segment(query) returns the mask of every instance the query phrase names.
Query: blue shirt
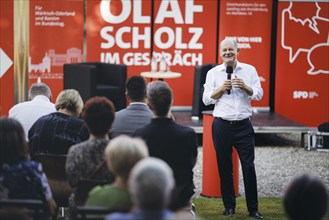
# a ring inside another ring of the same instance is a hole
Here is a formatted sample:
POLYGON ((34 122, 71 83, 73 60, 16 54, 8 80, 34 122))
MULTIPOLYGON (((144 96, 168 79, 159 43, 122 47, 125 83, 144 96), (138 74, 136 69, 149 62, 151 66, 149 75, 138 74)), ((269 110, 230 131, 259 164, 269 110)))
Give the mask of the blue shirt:
POLYGON ((3 164, 0 168, 0 198, 30 199, 40 199, 45 201, 52 197, 52 194, 49 186, 48 181, 40 163, 30 160, 26 160, 13 164, 3 164))

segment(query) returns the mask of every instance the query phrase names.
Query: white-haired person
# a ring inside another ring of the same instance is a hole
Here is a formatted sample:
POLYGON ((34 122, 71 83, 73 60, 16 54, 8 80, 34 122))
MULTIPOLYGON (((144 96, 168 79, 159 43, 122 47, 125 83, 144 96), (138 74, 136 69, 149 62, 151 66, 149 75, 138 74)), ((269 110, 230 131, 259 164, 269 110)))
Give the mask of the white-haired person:
POLYGON ((172 170, 167 163, 160 159, 152 157, 148 157, 138 162, 132 170, 129 176, 128 185, 129 192, 134 205, 133 211, 129 213, 114 213, 107 216, 105 220, 116 220, 120 219, 131 220, 135 219, 152 220, 172 219, 176 219, 175 214, 167 208, 171 199, 172 192, 175 186, 175 182, 172 170))
POLYGON ((83 121, 79 116, 83 107, 83 102, 79 92, 73 89, 68 89, 62 91, 57 97, 55 105, 57 112, 51 113, 40 118, 35 122, 29 131, 28 135, 31 158, 37 153, 66 154, 71 146, 86 140, 89 138, 89 133, 83 121))
POLYGON ((231 216, 235 214, 236 200, 233 184, 232 159, 232 147, 236 149, 239 156, 242 172, 246 199, 246 203, 249 214, 249 216, 258 219, 264 219, 259 211, 258 202, 257 179, 255 165, 255 151, 254 130, 250 120, 252 113, 251 100, 260 100, 263 96, 263 91, 259 77, 255 67, 249 64, 243 63, 238 61, 238 56, 240 52, 239 46, 235 40, 231 38, 226 38, 220 42, 220 53, 223 63, 215 67, 208 71, 204 87, 203 97, 202 99, 205 105, 215 104, 213 113, 214 119, 212 125, 212 136, 220 179, 220 188, 224 207, 223 216, 231 216))
POLYGON ((28 95, 28 101, 22 102, 17 104, 12 107, 9 111, 8 117, 13 118, 19 121, 22 125, 25 133, 26 139, 28 139, 28 132, 32 125, 41 117, 48 114, 56 111, 55 105, 51 102, 52 94, 50 88, 44 83, 35 83, 30 87, 28 95))

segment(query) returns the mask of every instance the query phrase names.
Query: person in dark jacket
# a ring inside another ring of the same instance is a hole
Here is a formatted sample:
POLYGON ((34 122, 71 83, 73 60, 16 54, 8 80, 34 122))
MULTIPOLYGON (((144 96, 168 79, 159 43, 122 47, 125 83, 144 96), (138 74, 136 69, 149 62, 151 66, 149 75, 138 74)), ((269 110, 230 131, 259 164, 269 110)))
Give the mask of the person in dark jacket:
POLYGON ((40 118, 35 122, 29 131, 28 135, 31 158, 37 153, 63 154, 67 154, 70 147, 75 144, 79 143, 88 139, 89 137, 89 133, 83 121, 79 116, 83 107, 83 102, 79 92, 71 88, 63 91, 58 95, 55 105, 57 112, 51 113, 40 118))
POLYGON ((168 85, 168 84, 162 81, 154 81, 149 84, 147 90, 147 95, 148 103, 155 116, 149 124, 135 132, 134 136, 142 137, 146 142, 149 149, 150 156, 157 157, 165 161, 173 169, 176 185, 176 194, 170 207, 174 211, 181 209, 186 209, 190 211, 192 208, 191 198, 194 194, 193 170, 197 157, 197 137, 195 131, 190 127, 179 125, 172 119, 170 110, 173 99, 172 91, 168 85))

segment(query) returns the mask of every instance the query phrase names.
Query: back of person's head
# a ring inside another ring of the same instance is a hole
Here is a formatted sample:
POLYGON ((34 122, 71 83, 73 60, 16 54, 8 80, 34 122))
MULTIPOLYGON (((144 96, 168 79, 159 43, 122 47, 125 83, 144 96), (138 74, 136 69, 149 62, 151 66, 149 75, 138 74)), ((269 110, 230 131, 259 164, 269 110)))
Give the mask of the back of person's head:
POLYGON ((43 95, 49 98, 49 100, 51 100, 51 96, 52 96, 50 88, 44 83, 40 82, 42 83, 36 83, 31 86, 29 92, 29 99, 32 100, 35 96, 39 95, 43 95))
POLYGON ((25 136, 23 126, 15 119, 11 118, 1 117, 0 120, 0 167, 5 163, 12 164, 24 160, 28 159, 28 147, 25 136))
POLYGON ((114 104, 110 100, 105 97, 101 96, 103 97, 96 96, 96 97, 91 98, 86 102, 84 107, 83 109, 82 116, 91 134, 98 136, 106 135, 111 127, 114 120, 114 115, 115 109, 114 104))
POLYGON ((56 100, 55 106, 57 110, 61 109, 65 109, 68 110, 73 113, 77 116, 81 113, 83 106, 83 101, 78 91, 77 91, 73 89, 67 89, 60 92, 56 100))
POLYGON ((125 179, 127 179, 130 171, 135 164, 140 160, 144 158, 149 156, 148 148, 143 140, 139 138, 135 138, 125 135, 121 135, 116 137, 110 141, 105 150, 105 158, 107 162, 107 165, 110 171, 114 172, 114 175, 119 176, 125 179))
POLYGON ((150 107, 156 116, 163 117, 167 116, 168 112, 169 112, 172 102, 172 91, 168 84, 162 81, 154 81, 149 84, 147 88, 147 97, 150 107))
POLYGON ((152 157, 148 157, 138 162, 132 170, 129 177, 128 184, 129 191, 131 195, 132 200, 135 205, 140 208, 150 210, 157 210, 162 209, 167 207, 170 201, 175 182, 172 170, 167 163, 160 159, 152 157))
POLYGON ((317 177, 306 174, 302 174, 294 178, 289 184, 285 191, 283 198, 283 203, 285 211, 288 216, 290 220, 318 220, 322 219, 325 215, 328 207, 328 197, 327 190, 324 184, 317 177))
POLYGON ((143 77, 139 76, 131 76, 126 82, 126 92, 129 99, 133 102, 144 102, 144 101, 146 97, 146 91, 147 85, 146 81, 143 77))

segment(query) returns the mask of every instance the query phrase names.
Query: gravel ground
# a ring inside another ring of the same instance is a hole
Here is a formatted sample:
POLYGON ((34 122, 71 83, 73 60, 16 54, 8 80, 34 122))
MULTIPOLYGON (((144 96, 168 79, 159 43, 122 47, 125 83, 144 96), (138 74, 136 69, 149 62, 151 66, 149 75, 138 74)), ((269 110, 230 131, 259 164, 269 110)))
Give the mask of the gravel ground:
MULTIPOLYGON (((255 151, 255 162, 258 186, 258 197, 280 197, 291 178, 298 174, 306 172, 317 176, 322 179, 329 192, 329 152, 311 151, 306 150, 300 146, 301 138, 299 134, 256 134, 255 139, 256 144, 255 151)), ((194 169, 194 180, 196 187, 196 192, 195 197, 200 197, 202 185, 202 147, 199 147, 198 161, 194 169)), ((244 192, 243 179, 240 166, 239 183, 239 195, 244 196, 244 192)))

